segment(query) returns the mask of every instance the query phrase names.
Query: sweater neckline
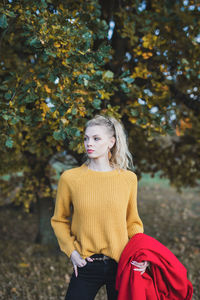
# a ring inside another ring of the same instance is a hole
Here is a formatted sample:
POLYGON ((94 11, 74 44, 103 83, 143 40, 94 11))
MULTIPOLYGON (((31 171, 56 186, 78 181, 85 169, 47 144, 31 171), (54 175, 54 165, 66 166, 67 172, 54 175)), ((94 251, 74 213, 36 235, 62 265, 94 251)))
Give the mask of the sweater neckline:
POLYGON ((83 170, 87 172, 87 174, 89 174, 95 176, 101 176, 105 177, 106 176, 112 176, 118 173, 116 172, 119 170, 115 169, 110 171, 99 171, 93 170, 89 168, 88 167, 84 162, 81 166, 83 169, 83 170))

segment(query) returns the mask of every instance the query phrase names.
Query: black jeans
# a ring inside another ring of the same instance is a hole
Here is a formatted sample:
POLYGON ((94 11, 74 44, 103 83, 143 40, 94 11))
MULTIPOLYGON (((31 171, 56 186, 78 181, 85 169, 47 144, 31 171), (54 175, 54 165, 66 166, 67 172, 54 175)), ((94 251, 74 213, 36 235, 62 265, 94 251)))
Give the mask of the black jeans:
MULTIPOLYGON (((105 284, 108 298, 108 300, 117 300, 118 292, 115 288, 115 281, 117 270, 118 263, 113 259, 107 260, 95 260, 92 262, 87 261, 86 265, 82 267, 78 267, 78 274, 77 278, 74 271, 73 271, 69 284, 65 298, 65 300, 94 300, 95 297, 99 289, 105 284)), ((102 257, 104 254, 95 254, 89 257, 102 257)))

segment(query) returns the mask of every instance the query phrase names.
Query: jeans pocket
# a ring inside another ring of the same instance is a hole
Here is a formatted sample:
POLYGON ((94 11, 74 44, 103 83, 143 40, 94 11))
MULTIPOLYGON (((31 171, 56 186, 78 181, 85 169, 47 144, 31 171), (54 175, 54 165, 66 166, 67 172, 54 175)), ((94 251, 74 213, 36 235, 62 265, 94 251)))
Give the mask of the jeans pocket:
POLYGON ((77 267, 81 269, 85 268, 88 264, 88 262, 83 266, 79 266, 81 267, 77 266, 77 267))

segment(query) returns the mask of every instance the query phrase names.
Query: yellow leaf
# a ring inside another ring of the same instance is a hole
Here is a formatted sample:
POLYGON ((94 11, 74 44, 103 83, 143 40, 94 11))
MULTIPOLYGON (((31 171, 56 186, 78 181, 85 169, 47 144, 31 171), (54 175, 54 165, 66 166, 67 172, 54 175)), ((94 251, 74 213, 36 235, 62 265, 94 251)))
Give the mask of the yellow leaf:
POLYGON ((147 68, 147 67, 143 65, 140 63, 136 68, 135 66, 134 73, 130 76, 133 78, 140 77, 146 79, 147 77, 150 73, 147 68))
POLYGON ((60 114, 59 113, 56 109, 52 114, 53 119, 54 118, 58 118, 56 117, 60 114))
POLYGON ((46 103, 44 102, 43 101, 40 105, 40 107, 43 111, 42 115, 45 116, 46 114, 50 109, 46 103))
POLYGON ((85 53, 79 50, 78 52, 83 55, 85 54, 85 53))
POLYGON ((22 114, 25 110, 25 106, 21 106, 20 108, 20 112, 22 112, 22 114))
POLYGON ((63 11, 64 10, 63 5, 64 4, 59 4, 59 9, 63 11))
POLYGON ((68 66, 68 64, 65 60, 63 62, 62 60, 62 64, 65 66, 68 66))
POLYGON ((129 117, 129 121, 133 124, 135 124, 137 122, 137 118, 129 117))
POLYGON ((54 46, 57 48, 59 48, 61 46, 59 42, 54 42, 54 46))
POLYGON ((64 122, 62 123, 66 125, 69 124, 69 120, 65 118, 61 118, 61 121, 64 122))
POLYGON ((153 54, 151 53, 153 52, 146 52, 142 54, 143 58, 146 59, 150 58, 153 54))
POLYGON ((85 95, 87 95, 89 93, 85 90, 77 89, 72 92, 74 93, 79 93, 85 95))
POLYGON ((19 265, 18 263, 19 267, 26 268, 30 266, 30 264, 28 263, 19 263, 19 265))
POLYGON ((67 115, 69 113, 71 113, 72 109, 72 107, 71 107, 66 111, 67 115))
POLYGON ((61 150, 61 146, 60 145, 56 145, 56 148, 59 152, 61 150))
POLYGON ((44 85, 44 87, 47 93, 51 93, 51 89, 46 85, 44 85))
POLYGON ((142 51, 140 49, 135 51, 137 55, 141 55, 142 53, 142 51))
POLYGON ((176 134, 177 136, 181 136, 184 135, 184 132, 188 127, 189 129, 192 128, 192 125, 189 118, 184 118, 186 119, 182 119, 181 118, 180 123, 179 125, 176 125, 176 134))
POLYGON ((101 99, 110 99, 110 96, 113 95, 113 92, 109 93, 110 92, 106 92, 103 90, 98 92, 101 94, 101 99))

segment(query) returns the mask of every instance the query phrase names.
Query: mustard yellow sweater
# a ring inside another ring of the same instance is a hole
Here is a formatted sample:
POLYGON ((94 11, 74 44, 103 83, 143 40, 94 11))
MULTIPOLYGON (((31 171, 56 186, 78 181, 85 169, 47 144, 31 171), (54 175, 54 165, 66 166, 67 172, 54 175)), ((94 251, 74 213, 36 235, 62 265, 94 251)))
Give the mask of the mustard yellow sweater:
POLYGON ((61 174, 58 184, 54 214, 51 219, 51 223, 61 249, 69 258, 73 250, 77 250, 84 259, 96 253, 102 253, 113 258, 118 262, 121 254, 129 239, 136 233, 143 233, 143 224, 138 214, 137 205, 137 178, 135 173, 129 170, 96 171, 89 169, 84 162, 80 167, 76 167, 72 169, 66 170, 61 174), (73 209, 73 215, 70 223, 70 205, 73 209))

